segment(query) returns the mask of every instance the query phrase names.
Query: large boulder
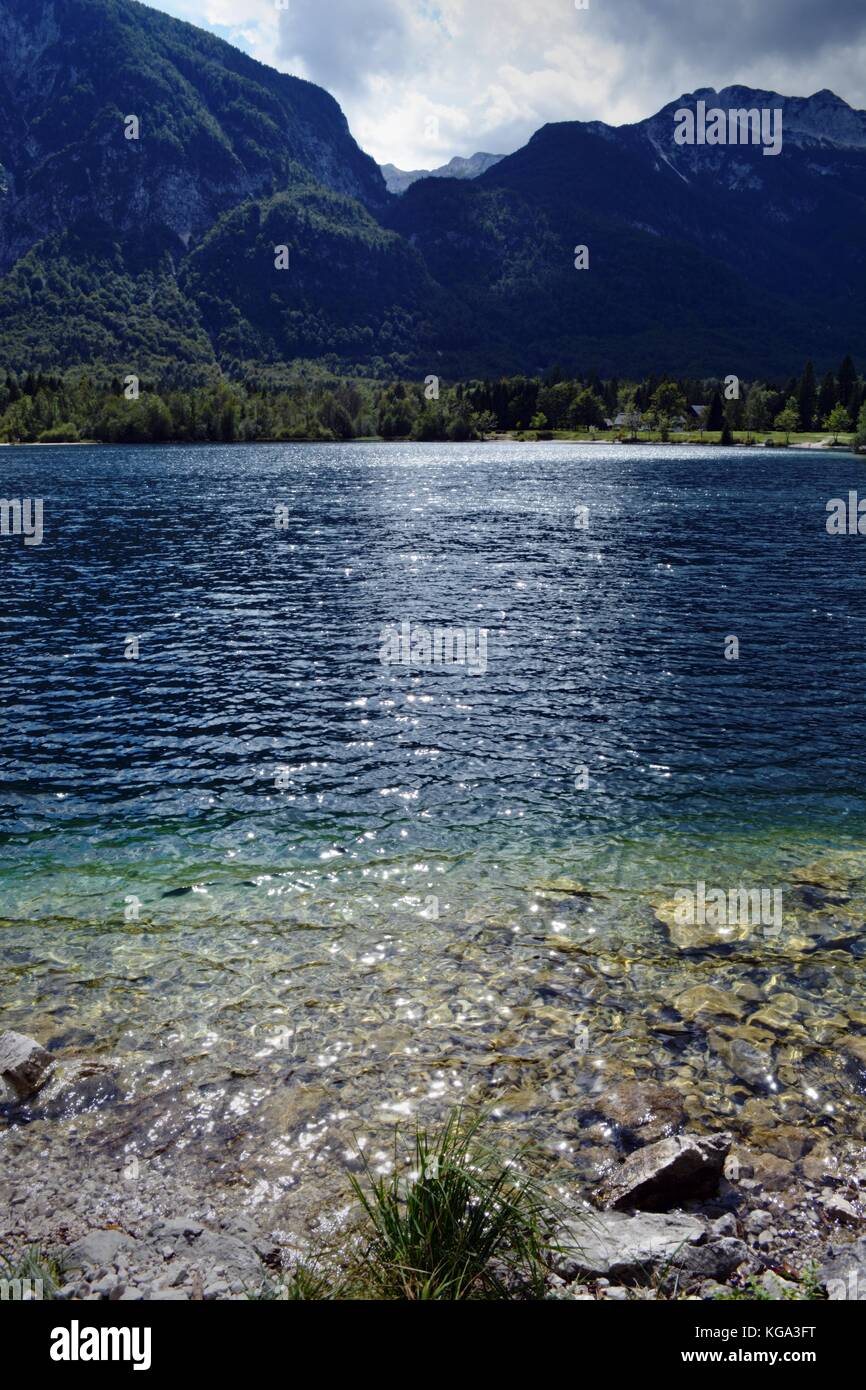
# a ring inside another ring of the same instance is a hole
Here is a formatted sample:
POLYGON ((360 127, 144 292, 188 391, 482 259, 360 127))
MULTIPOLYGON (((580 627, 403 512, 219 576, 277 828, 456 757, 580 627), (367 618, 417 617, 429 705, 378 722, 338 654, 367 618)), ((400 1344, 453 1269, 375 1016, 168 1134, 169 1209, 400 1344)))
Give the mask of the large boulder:
POLYGON ((605 1277, 614 1281, 640 1280, 663 1273, 666 1278, 724 1279, 750 1255, 745 1243, 731 1237, 713 1238, 707 1222, 701 1218, 683 1214, 598 1212, 579 1217, 568 1223, 559 1233, 552 1266, 563 1277, 605 1277))
POLYGON ((11 1030, 0 1034, 0 1075, 19 1101, 26 1101, 42 1087, 52 1074, 54 1064, 50 1055, 36 1040, 11 1030))
POLYGON ((601 1187, 597 1197, 600 1206, 609 1210, 629 1210, 664 1211, 687 1200, 711 1196, 716 1192, 732 1142, 732 1134, 724 1133, 708 1137, 674 1136, 637 1150, 610 1172, 601 1187))

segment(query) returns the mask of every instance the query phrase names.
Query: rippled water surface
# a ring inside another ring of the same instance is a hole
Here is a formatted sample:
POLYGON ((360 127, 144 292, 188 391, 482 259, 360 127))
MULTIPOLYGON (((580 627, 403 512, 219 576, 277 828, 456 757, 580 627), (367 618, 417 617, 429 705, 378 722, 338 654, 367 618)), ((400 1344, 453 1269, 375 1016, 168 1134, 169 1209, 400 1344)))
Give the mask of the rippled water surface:
POLYGON ((680 1090, 696 1124, 780 1125, 861 1136, 866 1043, 862 937, 866 891, 864 539, 826 535, 826 502, 863 482, 862 460, 816 451, 489 445, 2 449, 2 494, 45 498, 45 542, 0 539, 3 750, 0 779, 2 1023, 37 1035, 65 1056, 110 1055, 122 1067, 122 1148, 189 1160, 262 1193, 330 1190, 356 1144, 382 1145, 395 1118, 434 1115, 456 1098, 495 1102, 502 1125, 579 1167, 598 1156, 592 1101, 620 1077, 659 1080, 680 1090), (718 933, 672 929, 670 899, 696 881, 782 890, 783 923, 718 933), (382 629, 401 622, 487 630, 486 671, 382 665, 382 629), (724 659, 729 637, 739 638, 739 661, 724 659))

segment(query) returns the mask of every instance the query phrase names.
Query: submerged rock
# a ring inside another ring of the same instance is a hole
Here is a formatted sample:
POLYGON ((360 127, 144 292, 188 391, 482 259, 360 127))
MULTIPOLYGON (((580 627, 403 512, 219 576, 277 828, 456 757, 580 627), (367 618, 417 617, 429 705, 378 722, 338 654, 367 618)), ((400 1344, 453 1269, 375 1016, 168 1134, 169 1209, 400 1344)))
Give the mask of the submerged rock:
POLYGON ((762 1049, 746 1037, 738 1036, 729 1039, 716 1032, 711 1032, 708 1036, 709 1047, 722 1058, 730 1071, 740 1080, 753 1089, 767 1090, 773 1083, 773 1061, 771 1053, 762 1049))
POLYGON ((704 1138, 681 1136, 664 1139, 634 1153, 609 1174, 598 1193, 599 1204, 606 1209, 620 1210, 635 1209, 662 1211, 686 1200, 713 1195, 717 1190, 733 1137, 729 1132, 704 1138))
POLYGON ((750 1144, 760 1151, 794 1163, 803 1157, 816 1143, 816 1132, 801 1126, 785 1125, 773 1125, 768 1127, 756 1127, 751 1130, 749 1138, 750 1144))
POLYGON ((710 985, 698 985, 684 991, 673 1000, 674 1006, 684 1019, 692 1022, 700 1015, 740 1018, 745 1010, 745 1005, 737 996, 710 985))
POLYGON ((752 1185, 766 1192, 782 1192, 790 1190, 794 1178, 795 1168, 794 1161, 772 1153, 742 1150, 738 1158, 739 1172, 748 1171, 751 1175, 752 1185))
POLYGON ((555 900, 570 897, 590 898, 604 895, 590 889, 582 882, 563 876, 556 878, 537 881, 533 886, 533 891, 545 898, 555 900))
POLYGON ((826 893, 847 892, 851 878, 850 867, 826 861, 816 861, 790 874, 791 882, 797 885, 821 889, 826 893))
POLYGON ((809 1036, 805 1028, 793 1021, 789 1014, 777 1009, 773 1005, 769 1004, 750 1015, 747 1026, 761 1030, 769 1030, 781 1036, 789 1042, 793 1039, 804 1042, 809 1036))
POLYGON ((686 1119, 683 1096, 672 1087, 634 1080, 616 1083, 609 1092, 599 1100, 596 1108, 600 1114, 616 1128, 618 1140, 628 1148, 649 1145, 670 1136, 683 1126, 686 1119))
POLYGON ((13 1092, 18 1100, 25 1101, 38 1092, 51 1076, 54 1064, 50 1054, 34 1039, 16 1032, 8 1031, 0 1035, 0 1075, 13 1092))
POLYGON ((849 951, 863 943, 863 933, 860 928, 847 923, 831 922, 825 925, 815 924, 814 930, 809 931, 809 944, 807 948, 810 952, 825 951, 849 951))
POLYGON ((836 1147, 829 1139, 823 1139, 802 1159, 802 1174, 807 1181, 824 1185, 843 1181, 842 1162, 836 1147))
POLYGON ((711 950, 729 946, 746 939, 753 930, 746 923, 729 924, 725 923, 717 924, 695 918, 691 920, 681 920, 680 904, 674 899, 654 904, 655 918, 666 928, 670 942, 681 951, 711 950))
POLYGON ((63 1120, 116 1103, 122 1095, 116 1079, 107 1064, 96 1061, 84 1061, 59 1065, 39 1101, 38 1109, 32 1117, 56 1120, 63 1120))

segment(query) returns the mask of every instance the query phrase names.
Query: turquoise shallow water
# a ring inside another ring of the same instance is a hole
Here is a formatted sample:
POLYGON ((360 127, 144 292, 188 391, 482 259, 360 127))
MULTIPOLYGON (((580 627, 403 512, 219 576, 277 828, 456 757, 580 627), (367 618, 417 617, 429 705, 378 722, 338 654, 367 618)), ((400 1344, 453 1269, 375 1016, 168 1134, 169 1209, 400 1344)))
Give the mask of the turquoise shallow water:
POLYGON ((298 1183, 340 1165, 357 1132, 464 1097, 503 1102, 503 1122, 553 1137, 606 1076, 646 1072, 700 1098, 695 1115, 737 1117, 750 1099, 825 1131, 857 1132, 862 1080, 856 1055, 842 1047, 863 1034, 861 942, 866 815, 862 768, 866 715, 862 538, 826 535, 826 502, 858 485, 863 462, 841 454, 641 447, 292 445, 288 447, 3 449, 3 494, 45 498, 45 541, 37 548, 3 538, 0 967, 4 1025, 25 1027, 61 1052, 100 1051, 124 1058, 124 1097, 144 1109, 127 1142, 139 1144, 170 1092, 189 1147, 257 1183, 298 1183), (785 929, 714 941, 672 939, 663 903, 697 882, 784 889, 785 929), (382 630, 405 622, 486 631, 485 672, 381 664, 382 630), (689 1020, 671 1001, 698 983, 733 992, 751 1045, 764 1049, 775 1089, 738 1078, 709 1016, 689 1020), (787 994, 788 1032, 748 1018, 787 994), (739 661, 724 660, 728 637, 739 638, 739 661))

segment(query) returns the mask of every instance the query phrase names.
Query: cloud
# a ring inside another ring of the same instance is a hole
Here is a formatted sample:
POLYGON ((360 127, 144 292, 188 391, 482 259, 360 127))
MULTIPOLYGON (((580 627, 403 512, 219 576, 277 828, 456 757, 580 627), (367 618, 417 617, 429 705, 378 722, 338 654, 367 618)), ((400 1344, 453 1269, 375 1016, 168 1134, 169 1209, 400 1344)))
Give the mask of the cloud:
POLYGON ((866 6, 862 0, 725 0, 724 5, 688 0, 588 0, 589 9, 578 9, 574 0, 287 0, 283 10, 275 0, 153 0, 158 6, 213 28, 265 61, 325 86, 341 102, 356 138, 375 158, 407 167, 430 167, 458 154, 468 155, 480 149, 504 153, 518 148, 546 121, 602 119, 614 124, 641 119, 688 90, 741 83, 803 96, 827 86, 856 106, 866 105, 862 75, 866 68, 866 6))
POLYGON ((826 50, 838 49, 855 38, 866 36, 866 11, 861 0, 760 0, 725 0, 724 4, 704 4, 675 0, 594 0, 606 28, 621 42, 680 53, 684 51, 699 59, 720 56, 740 61, 744 55, 777 61, 804 55, 814 58, 826 50))
POLYGON ((658 107, 674 97, 702 86, 748 85, 804 97, 826 86, 859 108, 864 105, 863 69, 866 56, 866 7, 861 0, 725 0, 724 4, 698 4, 685 0, 590 0, 591 4, 605 7, 599 23, 610 40, 629 57, 627 80, 611 83, 610 100, 628 103, 629 97, 640 107, 632 119, 649 114, 651 105, 658 107))
POLYGON ((301 0, 289 0, 288 9, 280 15, 279 57, 291 65, 302 66, 311 79, 344 96, 372 92, 378 79, 405 74, 412 55, 425 47, 418 20, 412 17, 412 6, 401 0, 301 0))

